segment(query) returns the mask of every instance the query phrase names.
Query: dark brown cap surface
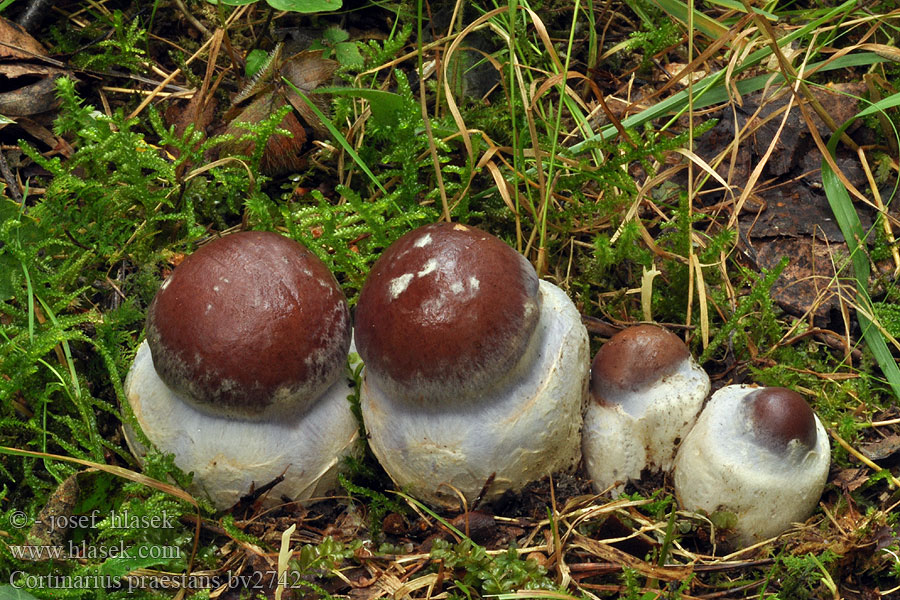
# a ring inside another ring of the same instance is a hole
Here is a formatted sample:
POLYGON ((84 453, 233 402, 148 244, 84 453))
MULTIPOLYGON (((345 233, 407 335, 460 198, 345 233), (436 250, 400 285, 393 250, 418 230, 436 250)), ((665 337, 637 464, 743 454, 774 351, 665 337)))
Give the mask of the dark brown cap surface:
POLYGON ((150 306, 147 321, 147 336, 157 374, 170 387, 209 412, 251 418, 262 413, 302 412, 321 392, 335 381, 344 368, 351 335, 349 316, 344 295, 327 267, 303 245, 272 232, 243 232, 224 237, 207 244, 183 261, 163 284, 150 306))
POLYGON ((591 391, 595 400, 602 401, 603 390, 611 388, 622 390, 633 390, 649 382, 654 381, 676 370, 681 363, 690 357, 690 351, 681 339, 664 329, 653 325, 636 325, 618 332, 599 349, 592 363, 591 380, 591 391))
POLYGON ((454 396, 465 397, 491 384, 511 370, 525 350, 539 318, 540 306, 537 275, 529 262, 501 240, 478 229, 458 224, 440 223, 419 228, 403 236, 388 248, 374 265, 362 290, 356 312, 356 344, 368 370, 397 387, 397 392, 411 399, 435 400, 454 396))
POLYGON ((778 387, 769 387, 759 389, 748 394, 747 399, 751 407, 751 415, 756 435, 774 450, 785 450, 791 440, 799 440, 802 445, 809 449, 815 447, 817 431, 814 413, 801 395, 789 389, 778 387))

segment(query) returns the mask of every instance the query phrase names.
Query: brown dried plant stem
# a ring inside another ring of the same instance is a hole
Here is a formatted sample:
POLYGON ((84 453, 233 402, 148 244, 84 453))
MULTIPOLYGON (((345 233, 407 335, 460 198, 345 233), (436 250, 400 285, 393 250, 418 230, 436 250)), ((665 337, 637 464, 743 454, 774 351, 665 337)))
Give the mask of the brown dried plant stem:
POLYGON ((0 171, 7 185, 7 189, 11 197, 17 204, 21 204, 23 201, 23 197, 18 183, 8 164, 4 153, 0 150, 0 171))
POLYGON ((425 89, 425 75, 423 65, 422 30, 423 12, 423 0, 418 0, 417 4, 418 16, 418 33, 417 37, 418 43, 417 64, 419 79, 419 96, 424 128, 428 140, 429 150, 434 168, 437 184, 441 199, 442 213, 443 220, 450 222, 451 218, 448 200, 442 174, 441 165, 439 160, 427 107, 425 89))
MULTIPOLYGON (((812 93, 804 80, 798 78, 797 72, 782 53, 777 41, 778 36, 764 17, 754 12, 749 0, 741 0, 748 13, 753 14, 758 27, 763 31, 772 50, 787 80, 798 82, 799 92, 809 103, 817 114, 833 133, 839 128, 831 116, 812 93)), ((855 152, 860 148, 846 133, 842 133, 840 140, 855 152)), ((798 104, 803 100, 799 97, 798 104)), ((797 89, 793 93, 798 94, 797 89)))

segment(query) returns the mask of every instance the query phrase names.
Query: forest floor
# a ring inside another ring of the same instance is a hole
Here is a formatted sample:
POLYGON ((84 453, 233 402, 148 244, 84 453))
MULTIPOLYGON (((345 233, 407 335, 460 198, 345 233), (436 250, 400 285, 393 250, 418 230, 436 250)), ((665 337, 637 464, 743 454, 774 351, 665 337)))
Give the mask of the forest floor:
POLYGON ((900 248, 896 242, 900 106, 900 11, 893 0, 710 1, 652 0, 392 3, 359 0, 243 0, 232 5, 193 0, 32 2, 0 6, 0 400, 0 598, 630 598, 900 598, 900 368, 900 248), (173 457, 151 449, 139 464, 122 435, 130 418, 123 383, 144 333, 146 310, 164 278, 195 248, 238 230, 275 230, 306 245, 330 267, 353 309, 372 263, 390 243, 414 228, 440 219, 475 225, 505 240, 530 260, 540 276, 563 288, 580 311, 594 352, 617 331, 637 322, 658 322, 683 338, 717 389, 733 384, 783 385, 803 394, 825 426, 832 451, 827 486, 812 516, 777 537, 742 549, 729 542, 730 513, 698 514, 679 508, 670 473, 648 472, 618 497, 595 493, 582 465, 492 502, 436 512, 395 489, 368 449, 348 464, 338 493, 317 503, 261 507, 274 493, 265 481, 236 506, 221 512, 197 494, 173 457))

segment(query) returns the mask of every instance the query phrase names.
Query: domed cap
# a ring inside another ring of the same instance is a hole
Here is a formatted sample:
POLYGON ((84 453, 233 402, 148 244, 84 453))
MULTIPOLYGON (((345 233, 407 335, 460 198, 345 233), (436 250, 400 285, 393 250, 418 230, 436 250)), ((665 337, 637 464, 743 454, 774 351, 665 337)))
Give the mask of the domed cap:
POLYGON ((147 336, 157 374, 168 386, 206 412, 242 418, 266 418, 305 411, 315 398, 339 377, 345 365, 351 335, 349 313, 343 293, 327 267, 303 245, 272 232, 246 232, 225 236, 206 245, 184 260, 163 284, 150 306, 147 319, 147 336))
POLYGON ((690 359, 690 351, 681 339, 664 329, 653 325, 637 325, 625 329, 617 333, 600 348, 592 362, 591 391, 595 400, 602 403, 608 401, 604 396, 604 390, 610 388, 618 390, 635 390, 643 385, 657 380, 677 370, 685 361, 690 359))
POLYGON ((388 248, 374 265, 361 292, 356 311, 356 345, 369 373, 394 388, 394 392, 408 399, 434 401, 446 398, 465 398, 489 386, 513 368, 526 349, 539 317, 540 299, 536 273, 528 261, 501 240, 478 229, 460 224, 438 223, 419 228, 403 236, 388 248))
POLYGON ((784 451, 794 439, 803 448, 809 450, 815 447, 817 431, 814 413, 802 396, 795 391, 780 387, 766 387, 751 392, 745 400, 750 406, 751 420, 754 432, 760 442, 773 451, 784 451))

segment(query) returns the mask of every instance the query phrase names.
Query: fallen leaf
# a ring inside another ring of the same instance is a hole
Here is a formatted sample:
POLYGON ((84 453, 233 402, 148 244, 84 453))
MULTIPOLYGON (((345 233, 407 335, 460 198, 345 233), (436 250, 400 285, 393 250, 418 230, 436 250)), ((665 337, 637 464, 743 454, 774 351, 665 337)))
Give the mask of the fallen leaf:
MULTIPOLYGON (((300 170, 306 165, 304 153, 308 136, 304 123, 320 138, 328 137, 327 130, 309 106, 281 77, 285 78, 304 94, 308 94, 331 79, 338 66, 337 62, 322 58, 321 52, 302 52, 289 58, 278 64, 280 53, 276 50, 272 59, 275 64, 267 68, 235 97, 241 100, 252 97, 249 106, 233 108, 226 117, 231 119, 225 131, 237 138, 246 133, 246 129, 239 127, 238 123, 257 123, 290 103, 294 110, 283 119, 279 127, 291 132, 291 137, 276 134, 270 137, 263 153, 261 168, 267 175, 279 175, 300 170)), ((253 143, 245 141, 228 144, 224 147, 230 153, 249 154, 253 152, 253 143)), ((312 95, 311 99, 323 113, 327 108, 327 99, 320 95, 312 95)))
POLYGON ((39 42, 20 26, 0 16, 0 58, 31 59, 37 56, 42 57, 47 55, 47 51, 40 42, 39 42))
POLYGON ((875 461, 880 461, 888 458, 900 452, 900 435, 892 434, 884 438, 870 443, 861 444, 859 449, 869 459, 875 461))
POLYGON ((833 483, 847 492, 852 492, 865 484, 868 479, 867 469, 863 468, 847 468, 840 470, 833 480, 833 483))
POLYGON ((35 65, 26 63, 0 65, 0 76, 4 76, 6 80, 0 89, 0 114, 10 117, 18 117, 29 116, 55 109, 59 103, 56 94, 55 80, 59 77, 71 75, 63 69, 44 65, 35 65))

